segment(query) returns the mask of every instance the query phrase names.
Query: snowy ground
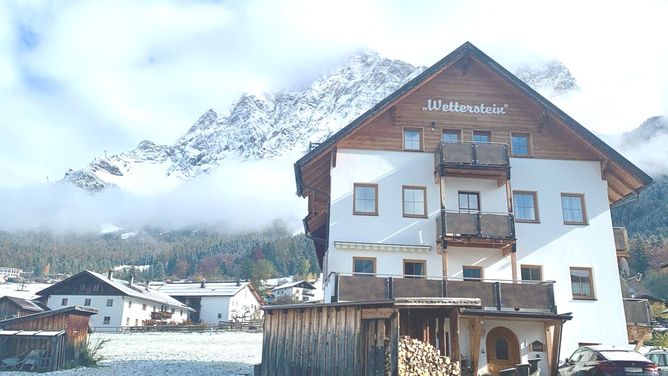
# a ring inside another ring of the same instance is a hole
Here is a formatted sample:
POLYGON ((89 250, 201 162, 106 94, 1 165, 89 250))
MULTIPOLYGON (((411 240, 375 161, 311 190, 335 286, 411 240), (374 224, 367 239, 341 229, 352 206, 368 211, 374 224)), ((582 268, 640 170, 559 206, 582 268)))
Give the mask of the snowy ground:
MULTIPOLYGON (((149 375, 160 376, 191 375, 195 376, 206 375, 253 375, 253 365, 261 362, 262 333, 224 332, 214 332, 212 333, 135 333, 111 334, 97 333, 90 335, 93 342, 100 339, 110 339, 99 352, 104 358, 99 368, 83 368, 53 372, 47 375, 111 375, 115 376, 126 375, 149 375)), ((0 374, 15 375, 30 375, 26 372, 1 373, 0 374)))

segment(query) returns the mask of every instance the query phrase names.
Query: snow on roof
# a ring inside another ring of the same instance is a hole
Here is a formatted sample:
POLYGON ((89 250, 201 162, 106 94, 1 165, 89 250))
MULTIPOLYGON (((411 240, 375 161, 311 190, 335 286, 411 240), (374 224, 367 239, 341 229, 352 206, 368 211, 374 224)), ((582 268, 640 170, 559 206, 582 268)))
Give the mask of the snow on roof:
POLYGON ((316 287, 312 285, 312 284, 302 280, 301 281, 293 282, 284 284, 273 288, 272 290, 278 290, 287 288, 296 287, 299 285, 303 284, 303 286, 299 286, 308 289, 316 289, 316 287))
POLYGON ((17 305, 22 309, 31 311, 38 312, 44 311, 44 309, 30 300, 16 297, 9 296, 5 296, 1 298, 0 299, 0 300, 5 299, 9 300, 17 305))
POLYGON ((238 282, 204 282, 204 288, 201 282, 173 283, 166 283, 159 287, 158 287, 160 291, 171 296, 233 296, 250 284, 250 282, 238 282))

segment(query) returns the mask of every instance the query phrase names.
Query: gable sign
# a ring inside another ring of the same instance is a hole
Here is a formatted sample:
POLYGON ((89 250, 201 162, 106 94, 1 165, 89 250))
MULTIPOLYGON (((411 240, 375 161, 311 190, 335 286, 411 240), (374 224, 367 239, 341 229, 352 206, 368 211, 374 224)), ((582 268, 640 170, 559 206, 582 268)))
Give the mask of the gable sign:
POLYGON ((495 104, 490 105, 483 103, 471 105, 469 104, 461 104, 456 101, 445 102, 440 99, 428 99, 425 107, 422 108, 423 111, 432 111, 453 112, 466 113, 500 115, 505 115, 508 108, 508 104, 499 105, 495 104))

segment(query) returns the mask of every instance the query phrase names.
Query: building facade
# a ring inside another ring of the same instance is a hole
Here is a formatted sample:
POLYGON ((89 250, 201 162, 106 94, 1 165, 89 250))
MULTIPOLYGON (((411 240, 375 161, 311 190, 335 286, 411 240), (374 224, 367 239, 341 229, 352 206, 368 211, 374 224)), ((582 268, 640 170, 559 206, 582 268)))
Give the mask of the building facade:
POLYGON ((262 301, 250 282, 246 281, 224 282, 204 282, 172 283, 167 283, 156 285, 159 290, 195 310, 190 317, 193 322, 214 325, 224 322, 243 322, 261 318, 262 313, 260 309, 262 301))
POLYGON ((77 305, 96 309, 98 314, 90 319, 90 326, 96 331, 116 331, 130 327, 158 324, 177 324, 186 322, 193 309, 163 293, 144 285, 136 284, 132 281, 115 279, 111 271, 106 276, 90 271, 84 271, 75 275, 38 292, 41 301, 51 309, 57 309, 77 305))
POLYGON ((496 373, 507 366, 537 358, 542 371, 554 374, 559 355, 568 356, 582 343, 627 344, 627 336, 610 207, 652 183, 651 178, 470 43, 466 43, 304 156, 295 165, 298 194, 308 199, 309 213, 304 222, 307 235, 313 240, 325 278, 324 284, 325 302, 434 296, 482 299, 482 309, 449 311, 448 319, 434 319, 443 335, 430 336, 435 344, 446 342, 444 352, 466 360, 475 373, 496 373))
POLYGON ((311 283, 301 280, 301 281, 286 283, 275 287, 272 290, 273 299, 289 298, 296 301, 311 302, 318 301, 318 293, 314 291, 317 289, 311 283))
POLYGON ((22 269, 9 267, 0 267, 0 275, 5 277, 6 279, 13 278, 19 278, 23 272, 22 269))

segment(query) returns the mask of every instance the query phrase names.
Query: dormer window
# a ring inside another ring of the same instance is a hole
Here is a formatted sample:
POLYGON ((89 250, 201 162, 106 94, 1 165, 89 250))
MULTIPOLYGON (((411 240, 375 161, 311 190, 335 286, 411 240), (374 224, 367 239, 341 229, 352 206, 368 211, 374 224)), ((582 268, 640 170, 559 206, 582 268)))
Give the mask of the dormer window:
POLYGON ((423 151, 422 144, 422 128, 404 128, 403 141, 403 149, 407 151, 423 151))

